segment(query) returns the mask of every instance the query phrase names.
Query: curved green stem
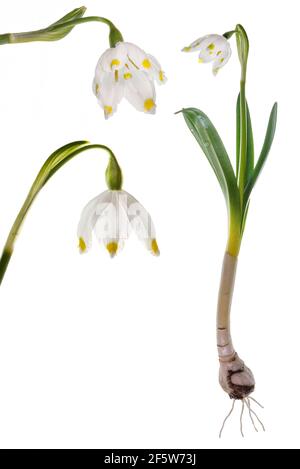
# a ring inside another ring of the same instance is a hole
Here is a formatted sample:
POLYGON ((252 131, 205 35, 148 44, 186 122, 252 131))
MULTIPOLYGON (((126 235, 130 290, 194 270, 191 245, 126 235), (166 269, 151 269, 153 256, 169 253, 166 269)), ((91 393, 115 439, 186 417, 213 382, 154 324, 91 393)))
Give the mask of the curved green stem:
POLYGON ((110 47, 114 47, 118 42, 122 42, 123 38, 121 33, 109 19, 103 17, 91 16, 90 17, 78 18, 62 22, 56 23, 46 28, 34 31, 17 33, 0 34, 0 44, 13 44, 37 41, 45 41, 58 40, 62 38, 72 30, 74 26, 85 23, 94 22, 100 22, 106 24, 110 28, 109 39, 110 47))
POLYGON ((86 141, 81 141, 77 142, 73 142, 62 147, 53 153, 46 161, 42 167, 34 181, 26 198, 13 224, 6 241, 0 260, 0 284, 1 284, 12 255, 16 238, 18 234, 31 205, 42 188, 51 177, 65 164, 77 155, 84 151, 92 149, 101 149, 107 151, 109 155, 109 160, 106 172, 106 179, 109 189, 114 190, 120 190, 122 186, 122 172, 117 160, 111 149, 104 145, 98 144, 91 144, 86 141))
MULTIPOLYGON (((100 22, 105 24, 110 28, 109 39, 110 47, 115 47, 118 42, 123 42, 123 37, 121 33, 111 21, 106 18, 102 17, 94 16, 89 16, 91 17, 87 17, 75 19, 64 23, 64 26, 74 26, 80 24, 91 22, 100 22)), ((60 25, 57 25, 50 29, 54 31, 59 28, 60 25)))

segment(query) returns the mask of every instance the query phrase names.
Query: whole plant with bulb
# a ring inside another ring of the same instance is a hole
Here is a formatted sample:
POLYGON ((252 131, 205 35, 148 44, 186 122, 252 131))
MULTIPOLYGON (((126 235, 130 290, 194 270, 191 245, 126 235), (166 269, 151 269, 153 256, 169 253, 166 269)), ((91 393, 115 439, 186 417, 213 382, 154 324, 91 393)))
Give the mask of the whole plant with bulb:
POLYGON ((220 434, 221 435, 226 421, 233 411, 236 401, 240 401, 242 405, 240 419, 242 436, 243 434, 242 417, 246 406, 255 429, 257 430, 254 419, 256 418, 264 429, 263 425, 251 407, 251 401, 257 403, 251 395, 256 387, 253 373, 239 356, 234 348, 230 330, 230 312, 238 257, 245 228, 250 200, 250 196, 268 156, 275 134, 277 115, 277 104, 275 103, 271 111, 264 142, 260 153, 255 163, 254 144, 250 113, 246 98, 246 83, 249 42, 246 32, 242 25, 238 24, 235 29, 222 35, 212 34, 201 37, 182 49, 185 52, 199 51, 199 63, 212 63, 214 76, 225 66, 231 56, 230 39, 235 35, 238 55, 241 67, 240 88, 236 108, 236 160, 234 168, 219 134, 206 114, 197 108, 186 108, 181 111, 188 127, 198 143, 213 169, 225 198, 228 216, 228 236, 224 259, 219 292, 217 312, 217 347, 220 366, 219 373, 219 381, 222 388, 233 401, 231 409, 223 424, 220 434))

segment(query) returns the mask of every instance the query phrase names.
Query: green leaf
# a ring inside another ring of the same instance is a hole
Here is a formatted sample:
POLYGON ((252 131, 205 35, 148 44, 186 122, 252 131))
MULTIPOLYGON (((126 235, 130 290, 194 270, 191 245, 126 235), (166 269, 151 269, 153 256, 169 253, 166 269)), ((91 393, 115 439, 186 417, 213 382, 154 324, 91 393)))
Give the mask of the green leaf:
POLYGON ((242 216, 241 231, 241 235, 243 236, 244 231, 246 223, 248 212, 249 210, 250 200, 249 198, 246 204, 245 209, 244 208, 242 216))
MULTIPOLYGON (((254 167, 254 143, 252 127, 250 113, 248 103, 246 103, 247 109, 247 148, 246 167, 245 182, 247 186, 247 184, 251 178, 254 167)), ((238 96, 236 110, 236 174, 238 174, 239 160, 240 136, 240 93, 238 96)))
POLYGON ((188 108, 181 111, 190 130, 196 139, 214 171, 223 192, 229 213, 234 212, 236 218, 240 219, 241 213, 239 192, 238 189, 235 175, 228 155, 221 139, 215 128, 207 116, 201 111, 195 108, 188 108))
POLYGON ((244 196, 244 200, 245 206, 249 198, 252 190, 259 176, 266 161, 268 155, 271 148, 275 133, 276 128, 277 116, 277 103, 275 103, 272 108, 269 120, 265 138, 261 152, 250 179, 248 183, 245 188, 244 196))
POLYGON ((236 175, 238 175, 239 168, 240 162, 240 129, 241 125, 240 120, 240 92, 238 95, 236 106, 236 175))

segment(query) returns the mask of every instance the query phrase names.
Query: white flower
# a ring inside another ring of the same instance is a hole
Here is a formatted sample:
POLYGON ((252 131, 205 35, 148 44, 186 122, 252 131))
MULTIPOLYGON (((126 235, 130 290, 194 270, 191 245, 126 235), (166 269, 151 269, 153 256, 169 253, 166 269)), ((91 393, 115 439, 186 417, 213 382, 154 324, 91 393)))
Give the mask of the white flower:
POLYGON ((137 110, 147 113, 154 114, 156 107, 156 98, 154 80, 161 84, 166 83, 166 78, 158 61, 152 56, 146 53, 141 49, 133 44, 125 42, 119 42, 116 46, 105 51, 99 60, 96 68, 93 89, 94 93, 98 99, 99 103, 104 110, 104 114, 106 119, 112 116, 121 100, 124 96, 137 110))
POLYGON ((182 51, 186 52, 190 52, 199 51, 199 62, 204 63, 213 62, 213 74, 216 75, 220 68, 222 68, 228 61, 231 55, 231 50, 230 45, 228 41, 224 36, 213 34, 211 34, 198 39, 192 43, 187 47, 183 47, 182 51))
POLYGON ((87 252, 90 248, 92 244, 92 230, 94 232, 99 241, 103 243, 112 258, 123 248, 124 242, 129 236, 131 229, 134 230, 137 236, 151 253, 157 256, 160 254, 155 235, 155 229, 151 218, 149 214, 141 204, 131 195, 125 191, 121 190, 107 190, 90 201, 83 209, 78 227, 79 249, 81 253, 87 252))

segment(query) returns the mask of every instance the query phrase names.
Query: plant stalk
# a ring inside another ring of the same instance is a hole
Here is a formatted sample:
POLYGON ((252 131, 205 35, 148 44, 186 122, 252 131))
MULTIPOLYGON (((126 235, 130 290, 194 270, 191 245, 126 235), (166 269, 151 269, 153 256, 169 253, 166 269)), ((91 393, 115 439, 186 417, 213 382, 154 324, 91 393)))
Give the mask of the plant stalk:
POLYGON ((226 251, 224 256, 222 272, 218 299, 217 316, 217 344, 219 360, 220 364, 219 379, 220 384, 224 391, 233 399, 243 399, 253 392, 255 385, 255 381, 251 371, 239 357, 234 348, 232 341, 230 329, 230 316, 232 299, 234 288, 236 272, 238 257, 230 254, 226 251))
POLYGON ((246 79, 246 73, 242 70, 242 75, 240 83, 240 137, 239 160, 239 166, 237 178, 238 186, 240 194, 241 206, 243 208, 244 192, 246 182, 245 178, 246 174, 247 156, 247 114, 246 95, 245 91, 246 79))
POLYGON ((14 250, 14 245, 28 211, 39 192, 47 182, 60 168, 77 155, 84 151, 92 149, 98 149, 105 150, 109 155, 109 160, 105 175, 107 184, 110 190, 120 190, 122 186, 122 171, 114 154, 109 147, 99 144, 91 144, 85 141, 68 144, 59 149, 50 156, 43 165, 34 181, 26 198, 15 220, 7 238, 0 260, 0 286, 14 250))
POLYGON ((230 331, 230 316, 232 299, 234 288, 235 278, 238 258, 229 254, 228 252, 225 252, 223 263, 220 286, 219 291, 217 311, 217 339, 219 359, 231 359, 235 352, 232 343, 230 331))
POLYGON ((237 216, 231 213, 229 216, 229 224, 228 237, 226 251, 228 254, 234 257, 237 257, 239 253, 241 242, 241 232, 240 228, 241 224, 240 221, 240 217, 237 216))
POLYGON ((246 31, 245 30, 242 25, 238 24, 236 27, 236 34, 237 50, 241 66, 240 89, 240 121, 239 125, 240 133, 240 144, 238 154, 238 165, 237 180, 240 196, 241 207, 243 208, 244 204, 244 193, 246 181, 247 155, 247 110, 246 95, 245 91, 246 83, 247 65, 249 49, 249 43, 246 31))
MULTIPOLYGON (((35 41, 42 41, 55 40, 51 37, 52 33, 58 32, 66 28, 71 28, 79 24, 91 22, 100 22, 106 24, 110 29, 109 39, 110 47, 115 47, 116 43, 124 41, 121 33, 115 26, 111 21, 106 18, 102 17, 94 16, 89 16, 91 17, 78 18, 54 25, 47 28, 42 29, 34 31, 17 33, 12 33, 4 34, 0 35, 0 44, 10 44, 23 43, 35 41)), ((60 39, 59 37, 56 39, 60 39)))

